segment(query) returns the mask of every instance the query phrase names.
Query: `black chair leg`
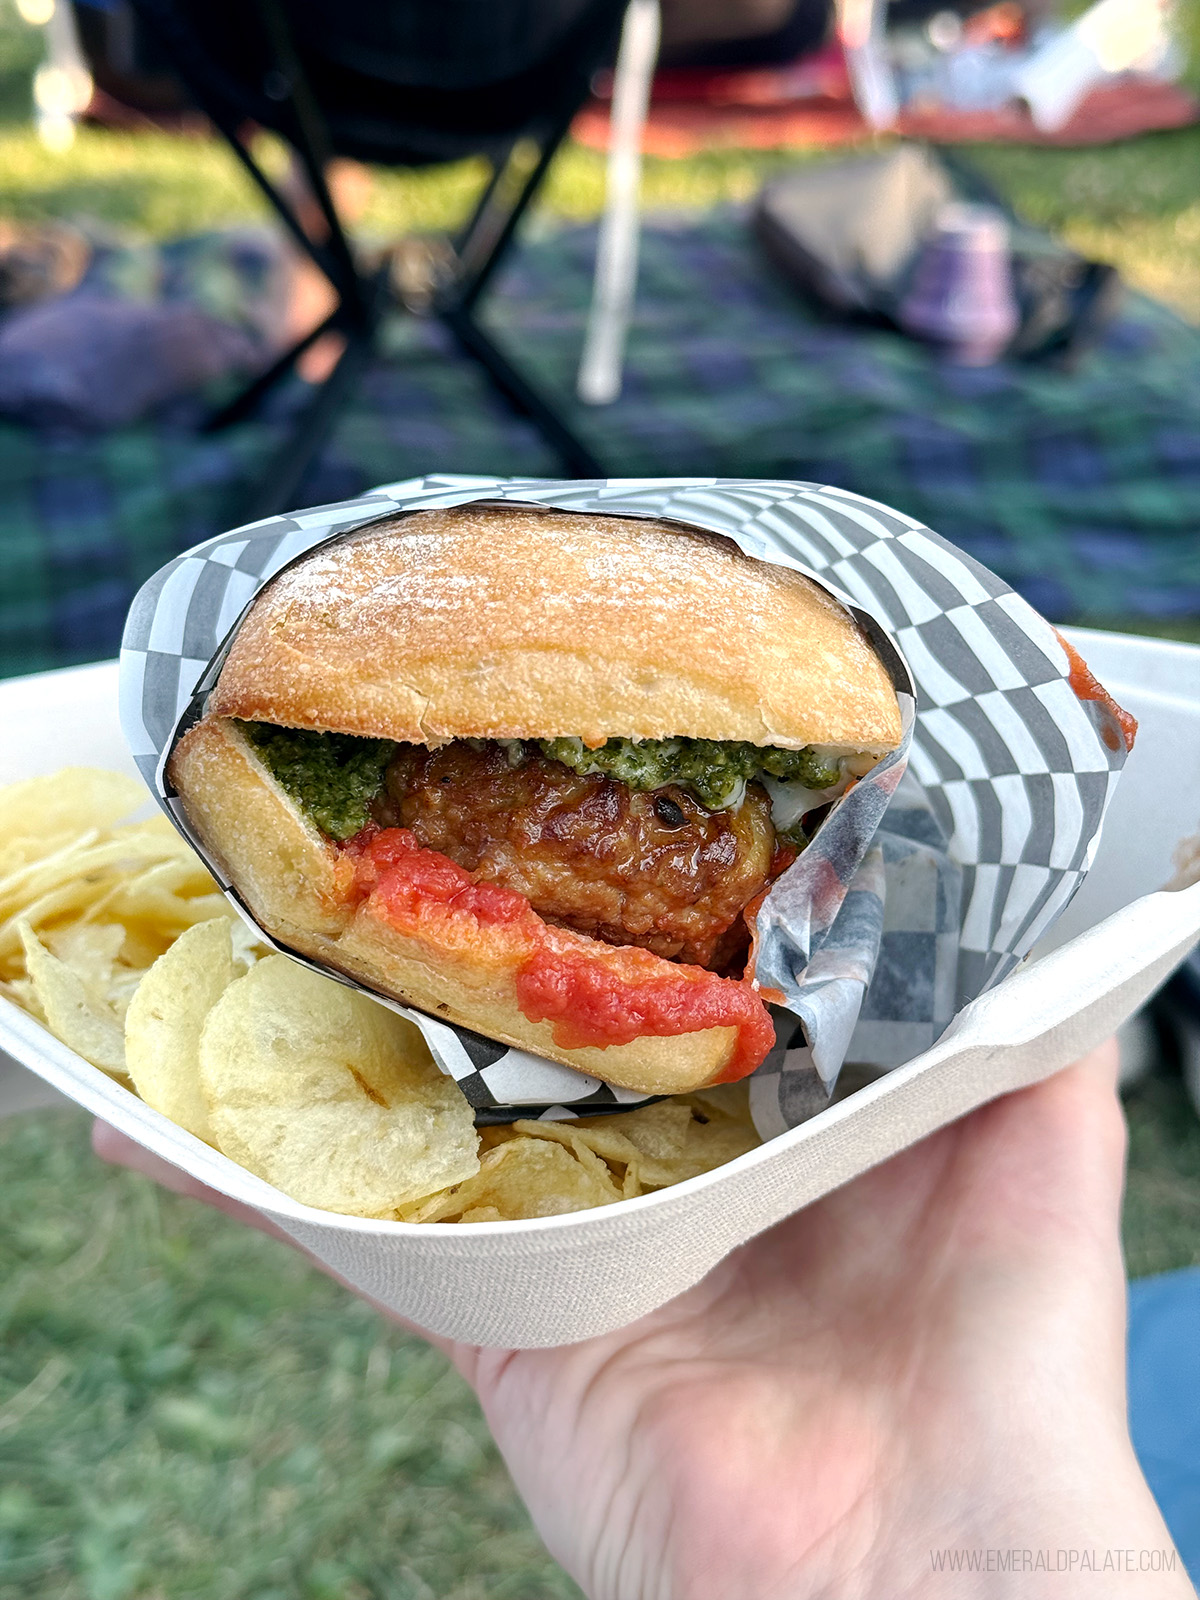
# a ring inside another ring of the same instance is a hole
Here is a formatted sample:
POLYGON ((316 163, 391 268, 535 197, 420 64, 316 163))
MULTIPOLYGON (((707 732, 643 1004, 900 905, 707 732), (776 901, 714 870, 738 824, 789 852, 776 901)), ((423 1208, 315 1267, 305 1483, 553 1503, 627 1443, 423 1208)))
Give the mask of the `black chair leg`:
POLYGON ((516 369, 474 318, 470 310, 460 306, 443 307, 437 313, 464 351, 481 365, 494 386, 517 412, 529 418, 547 443, 560 457, 570 477, 584 479, 603 478, 608 475, 599 460, 557 413, 553 407, 516 369))
POLYGON ((371 331, 363 329, 351 333, 335 368, 307 402, 299 418, 289 427, 286 439, 276 450, 252 489, 241 503, 239 522, 251 522, 289 510, 297 504, 296 495, 304 475, 326 441, 352 389, 369 363, 374 343, 371 331))
MULTIPOLYGON (((330 327, 346 332, 348 344, 332 375, 307 402, 243 507, 243 515, 254 520, 287 508, 375 346, 374 333, 387 296, 386 275, 363 274, 326 184, 325 164, 334 147, 323 110, 313 93, 292 28, 288 0, 253 0, 252 7, 291 108, 282 125, 273 110, 262 116, 263 91, 237 79, 220 59, 211 56, 184 9, 171 0, 131 0, 135 12, 160 45, 200 107, 207 112, 300 251, 325 275, 338 298, 337 310, 211 417, 205 431, 213 431, 248 416, 309 346, 330 327), (320 243, 309 236, 287 197, 259 165, 247 141, 247 124, 279 125, 304 167, 329 231, 320 243)), ((456 270, 432 309, 514 410, 530 419, 573 477, 605 477, 603 466, 539 390, 522 376, 475 319, 474 310, 512 244, 519 223, 586 95, 594 65, 610 58, 620 27, 625 0, 604 0, 590 8, 574 44, 576 55, 554 85, 548 104, 509 145, 458 244, 456 270), (533 159, 527 167, 517 145, 532 142, 533 159)))
POLYGON ((268 393, 287 375, 307 349, 334 326, 338 319, 340 308, 336 308, 328 317, 300 339, 238 393, 209 416, 202 425, 201 431, 205 433, 217 432, 251 416, 268 393))

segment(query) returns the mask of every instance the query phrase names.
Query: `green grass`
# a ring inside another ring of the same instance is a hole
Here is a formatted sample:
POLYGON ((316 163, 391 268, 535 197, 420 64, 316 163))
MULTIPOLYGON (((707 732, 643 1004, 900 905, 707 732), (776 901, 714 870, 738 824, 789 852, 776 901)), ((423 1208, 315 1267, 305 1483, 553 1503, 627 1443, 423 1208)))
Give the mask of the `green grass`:
POLYGON ((1077 621, 1077 625, 1102 630, 1175 640, 1200 644, 1200 618, 1153 619, 1142 617, 1114 616, 1082 616, 1077 621))
MULTIPOLYGON (((1148 137, 1114 149, 1071 151, 975 146, 964 152, 1025 216, 1065 237, 1077 250, 1118 264, 1128 280, 1200 321, 1200 128, 1148 137)), ((26 218, 84 219, 156 238, 267 217, 263 204, 223 146, 203 138, 82 128, 72 149, 60 155, 46 151, 29 125, 0 123, 0 214, 26 218)), ((718 151, 684 161, 648 159, 643 194, 648 209, 700 208, 750 199, 768 175, 802 159, 826 159, 814 151, 718 151)), ((365 233, 386 236, 450 228, 466 213, 481 178, 477 164, 467 162, 426 171, 378 171, 362 226, 365 233)), ((572 221, 596 216, 603 201, 604 162, 597 152, 569 145, 556 160, 539 204, 539 218, 572 221)), ((267 164, 278 171, 282 158, 266 140, 267 164)))
POLYGON ((1144 136, 1120 145, 1081 150, 1066 150, 992 146, 971 146, 967 156, 1005 193, 1028 220, 1060 235, 1080 253, 1115 264, 1131 284, 1172 305, 1195 322, 1200 316, 1200 127, 1144 136))
POLYGON ((1129 1126, 1129 1173, 1123 1219, 1127 1263, 1131 1276, 1141 1276, 1200 1264, 1200 1118, 1185 1094, 1179 1075, 1161 1067, 1126 1098, 1126 1109, 1129 1126))
MULTIPOLYGON (((94 1163, 82 1112, 30 1112, 0 1123, 0 1595, 29 1600, 568 1600, 579 1592, 543 1551, 496 1455, 471 1394, 440 1357, 348 1297, 286 1248, 135 1177, 94 1163)), ((1200 1263, 1200 1124, 1177 1079, 1164 1068, 1129 1097, 1130 1173, 1125 1213, 1126 1258, 1134 1276, 1200 1263)))
POLYGON ((0 1595, 45 1600, 567 1600, 579 1593, 543 1552, 486 1433, 472 1395, 438 1354, 393 1328, 317 1274, 290 1250, 91 1158, 84 1114, 68 1110, 25 1114, 0 1124, 0 1595))
POLYGON ((32 75, 44 52, 39 33, 25 24, 19 17, 11 0, 0 0, 0 122, 27 120, 32 108, 31 81, 32 75))
MULTIPOLYGON (((0 125, 0 214, 25 218, 87 218, 157 238, 269 216, 265 204, 224 146, 207 138, 150 131, 133 133, 81 126, 71 150, 59 154, 46 150, 28 123, 0 125)), ((449 166, 417 170, 376 169, 362 229, 388 235, 450 228, 465 216, 484 176, 481 164, 466 160, 449 166)), ((820 159, 818 152, 757 152, 721 151, 680 162, 649 159, 643 192, 648 209, 697 208, 751 198, 766 175, 800 159, 820 159)), ((580 221, 597 215, 603 203, 605 162, 599 152, 569 144, 556 161, 538 202, 542 216, 580 221)), ((285 164, 277 141, 263 136, 258 146, 268 170, 277 174, 285 164)))

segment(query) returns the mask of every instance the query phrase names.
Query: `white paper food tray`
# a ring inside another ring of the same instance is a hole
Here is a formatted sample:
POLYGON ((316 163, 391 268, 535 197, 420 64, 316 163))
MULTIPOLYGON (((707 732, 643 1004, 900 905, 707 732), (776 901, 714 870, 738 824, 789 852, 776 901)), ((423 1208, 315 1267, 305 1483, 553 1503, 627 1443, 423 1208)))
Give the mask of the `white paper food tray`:
MULTIPOLYGON (((429 1330, 473 1343, 530 1347, 571 1342, 608 1331, 648 1312, 693 1285, 736 1245, 987 1099, 1047 1076, 1104 1038, 1154 991, 1200 935, 1200 887, 1156 893, 1173 875, 1176 849, 1200 832, 1200 648, 1069 629, 1070 639, 1116 698, 1142 720, 1139 737, 1114 799, 1095 865, 1041 953, 966 1009, 939 1044, 811 1120, 714 1172, 652 1195, 593 1211, 513 1223, 409 1225, 331 1216, 296 1204, 155 1113, 57 1041, 22 1011, 0 1000, 0 1047, 51 1086, 226 1194, 262 1210, 303 1246, 381 1303, 429 1330)), ((132 769, 117 721, 115 663, 0 683, 0 782, 52 771, 66 763, 132 769)), ((9 1064, 0 1083, 0 1105, 29 1103, 18 1068, 9 1064)))

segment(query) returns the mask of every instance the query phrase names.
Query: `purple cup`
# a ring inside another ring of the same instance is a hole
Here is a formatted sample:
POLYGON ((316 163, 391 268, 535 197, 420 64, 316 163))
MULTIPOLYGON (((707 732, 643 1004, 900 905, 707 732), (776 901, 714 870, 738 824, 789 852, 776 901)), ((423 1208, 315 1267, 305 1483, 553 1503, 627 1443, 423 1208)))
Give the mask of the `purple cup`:
POLYGON ((908 292, 899 306, 898 321, 905 332, 942 347, 949 358, 958 364, 976 366, 989 365, 1001 355, 1018 329, 1019 315, 1012 284, 1008 223, 1002 213, 989 207, 953 201, 938 210, 934 234, 919 253, 908 292))

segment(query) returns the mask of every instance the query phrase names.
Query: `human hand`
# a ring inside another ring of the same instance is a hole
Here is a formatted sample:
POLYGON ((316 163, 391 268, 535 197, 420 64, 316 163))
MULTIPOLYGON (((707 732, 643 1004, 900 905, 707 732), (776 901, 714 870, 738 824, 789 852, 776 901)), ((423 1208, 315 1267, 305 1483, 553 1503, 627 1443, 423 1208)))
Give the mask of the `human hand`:
MULTIPOLYGON (((491 1429, 548 1548, 594 1600, 800 1600, 804 1597, 1089 1596, 1181 1597, 1193 1593, 1183 1572, 1026 1570, 1040 1552, 1087 1551, 1095 1563, 1108 1551, 1170 1550, 1170 1540, 1131 1450, 1124 1403, 1124 1279, 1118 1237, 1125 1132, 1115 1091, 1115 1047, 1109 1046, 1044 1083, 989 1104, 802 1211, 733 1253, 696 1288, 636 1324, 598 1339, 547 1351, 499 1351, 436 1341, 475 1387, 491 1429), (975 1552, 985 1571, 936 1569, 939 1552, 975 1552)), ((211 1192, 99 1123, 96 1150, 275 1233, 266 1219, 211 1192)))

